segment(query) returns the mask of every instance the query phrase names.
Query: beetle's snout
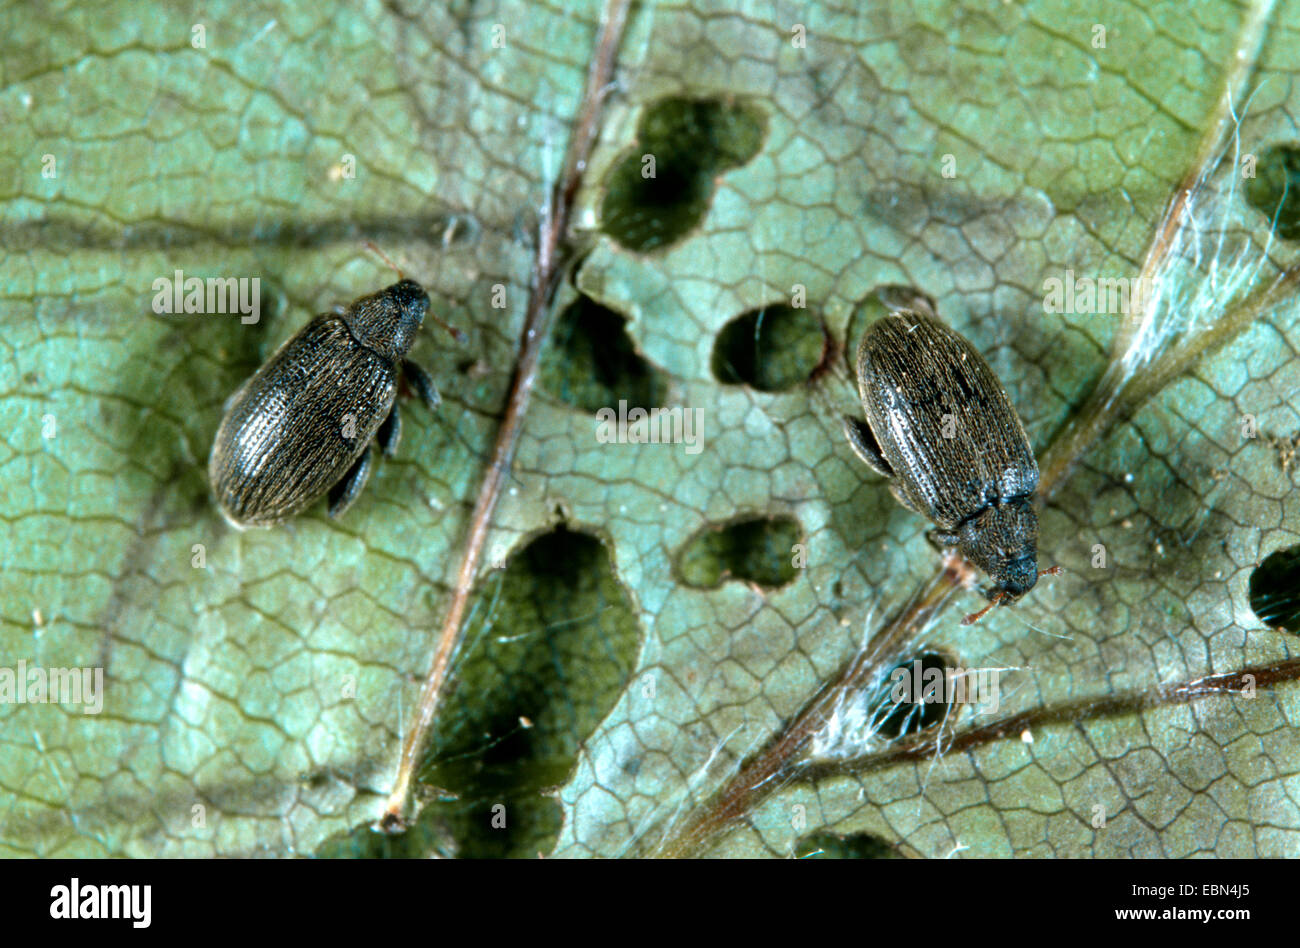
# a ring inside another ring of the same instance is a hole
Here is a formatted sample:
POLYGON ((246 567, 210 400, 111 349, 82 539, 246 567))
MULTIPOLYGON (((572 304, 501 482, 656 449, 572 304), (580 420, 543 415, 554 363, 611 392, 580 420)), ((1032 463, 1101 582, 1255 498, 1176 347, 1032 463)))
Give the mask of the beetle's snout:
POLYGON ((1039 576, 1036 557, 1031 555, 1023 555, 1008 562, 1003 576, 999 577, 1000 581, 998 587, 1010 597, 1017 598, 1029 591, 1035 586, 1039 576))
POLYGON ((390 298, 404 309, 415 308, 422 314, 427 311, 430 304, 429 296, 420 284, 410 279, 404 279, 389 288, 386 292, 390 298))

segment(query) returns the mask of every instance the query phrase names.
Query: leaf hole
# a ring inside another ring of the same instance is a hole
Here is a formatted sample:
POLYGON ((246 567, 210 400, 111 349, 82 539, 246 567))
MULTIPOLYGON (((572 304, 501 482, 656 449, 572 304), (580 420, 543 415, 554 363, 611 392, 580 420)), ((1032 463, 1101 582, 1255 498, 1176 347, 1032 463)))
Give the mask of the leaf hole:
POLYGON ((801 859, 864 859, 903 858, 896 847, 881 837, 866 832, 841 835, 826 831, 820 831, 803 836, 795 843, 793 855, 801 859))
POLYGON ((800 542, 801 531, 798 522, 791 516, 745 518, 722 526, 708 525, 686 543, 677 559, 676 572, 682 583, 697 588, 714 589, 731 579, 751 582, 763 587, 775 588, 790 584, 798 571, 794 564, 798 553, 792 549, 800 542))
POLYGON ((811 379, 821 366, 828 343, 828 337, 819 319, 807 309, 778 304, 744 313, 727 323, 718 334, 713 349, 711 365, 714 376, 723 384, 744 384, 763 392, 780 392, 789 390, 811 379))
POLYGON ((541 384, 561 400, 584 411, 595 412, 625 399, 630 405, 648 408, 663 405, 667 399, 668 385, 665 376, 638 353, 627 331, 627 318, 585 296, 579 296, 558 315, 552 335, 553 342, 543 360, 540 375, 541 384))
POLYGON ((1252 573, 1249 579, 1249 600, 1251 608, 1262 623, 1271 628, 1282 629, 1292 633, 1300 632, 1300 545, 1273 552, 1266 557, 1252 573))
POLYGON ((948 672, 957 666, 948 656, 938 652, 925 652, 898 663, 887 675, 867 706, 871 709, 869 731, 881 740, 895 740, 942 724, 952 708, 952 692, 948 672))
POLYGON ((601 213, 603 230, 624 247, 637 252, 645 252, 674 243, 700 224, 711 205, 718 175, 748 162, 760 151, 767 129, 763 114, 750 106, 723 99, 694 99, 674 97, 660 100, 646 109, 638 125, 636 147, 607 175, 601 213))
POLYGON ((640 628, 629 597, 615 575, 609 551, 597 537, 561 525, 526 544, 481 583, 467 625, 467 632, 419 774, 420 785, 450 790, 458 799, 431 802, 446 822, 459 855, 472 858, 533 856, 553 849, 562 822, 558 803, 546 791, 563 783, 576 762, 580 747, 614 706, 629 681, 640 647, 640 628))
POLYGON ((1281 239, 1292 240, 1300 237, 1300 146, 1288 144, 1269 147, 1259 154, 1253 178, 1247 178, 1244 188, 1246 200, 1269 220, 1274 231, 1281 239))

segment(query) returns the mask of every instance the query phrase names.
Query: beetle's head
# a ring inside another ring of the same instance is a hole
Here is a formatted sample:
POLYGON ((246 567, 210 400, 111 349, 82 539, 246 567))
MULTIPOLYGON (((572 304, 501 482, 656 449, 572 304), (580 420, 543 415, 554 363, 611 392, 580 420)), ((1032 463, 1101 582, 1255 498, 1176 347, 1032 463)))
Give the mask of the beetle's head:
POLYGON ((1035 586, 1039 575, 1037 564, 1037 542, 1038 528, 1036 512, 1029 498, 990 507, 964 523, 959 530, 959 550, 964 557, 985 571, 995 584, 985 593, 988 598, 1005 602, 1018 598, 1035 586))
POLYGON ((430 300, 424 289, 415 281, 404 279, 381 291, 357 300, 342 317, 356 339, 368 348, 395 363, 400 362, 409 350, 429 308, 430 300))

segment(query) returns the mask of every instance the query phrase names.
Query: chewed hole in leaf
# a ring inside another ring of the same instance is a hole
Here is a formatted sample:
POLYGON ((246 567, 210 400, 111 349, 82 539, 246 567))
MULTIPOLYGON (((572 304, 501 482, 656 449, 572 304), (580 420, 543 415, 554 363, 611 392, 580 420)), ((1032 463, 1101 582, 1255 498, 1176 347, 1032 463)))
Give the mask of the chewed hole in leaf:
POLYGON ((716 338, 712 356, 712 370, 716 378, 724 384, 744 384, 765 392, 779 392, 791 389, 809 380, 820 367, 827 345, 827 337, 819 320, 807 309, 774 305, 742 314, 725 325, 716 338))
POLYGON ((1281 238, 1291 240, 1300 237, 1300 146, 1287 144, 1270 147, 1259 154, 1253 178, 1247 178, 1244 189, 1247 202, 1267 217, 1273 224, 1274 232, 1281 238))
POLYGON ((937 652, 926 652, 898 664, 887 676, 871 704, 873 709, 871 730, 882 739, 895 739, 939 725, 945 720, 952 707, 948 672, 956 666, 947 656, 937 652))
POLYGON ((868 833, 840 835, 829 832, 816 832, 802 837, 795 843, 793 854, 796 858, 849 859, 902 858, 898 850, 883 839, 868 833))
MULTIPOLYGON (((860 758, 898 739, 942 724, 952 707, 958 677, 955 663, 939 652, 929 651, 910 657, 892 668, 872 687, 844 694, 834 711, 813 739, 810 755, 813 760, 846 760, 860 758)), ((963 691, 969 696, 969 677, 961 675, 963 691)))
POLYGON ((665 377, 637 352, 627 332, 625 317, 581 295, 558 315, 552 335, 553 344, 548 349, 541 366, 541 384, 562 400, 579 409, 595 412, 604 407, 615 407, 623 398, 632 406, 650 407, 665 404, 668 386, 665 377))
POLYGON ((430 803, 447 822, 461 857, 530 856, 550 851, 560 828, 559 804, 543 792, 565 781, 581 745, 614 705, 629 679, 639 647, 639 627, 629 598, 614 574, 609 554, 598 538, 560 527, 531 541, 481 585, 468 624, 467 639, 453 671, 451 691, 439 714, 419 780, 427 788, 442 788, 459 796, 456 801, 430 803))
POLYGON ((766 122, 761 112, 747 105, 714 99, 699 100, 673 97, 649 105, 638 126, 636 149, 613 168, 606 179, 601 214, 603 230, 625 247, 640 253, 673 243, 698 226, 710 208, 718 174, 747 163, 759 152, 766 134, 766 122))
POLYGON ((1252 573, 1249 580, 1249 600, 1251 608, 1262 623, 1271 628, 1280 628, 1293 633, 1300 632, 1300 545, 1270 553, 1252 573))
POLYGON ((800 541, 800 526, 792 517, 759 517, 741 520, 722 526, 709 526, 697 533, 683 548, 677 559, 676 570, 682 583, 699 588, 718 588, 728 579, 747 581, 769 588, 784 586, 794 579, 797 571, 795 560, 800 554, 795 548, 800 541))

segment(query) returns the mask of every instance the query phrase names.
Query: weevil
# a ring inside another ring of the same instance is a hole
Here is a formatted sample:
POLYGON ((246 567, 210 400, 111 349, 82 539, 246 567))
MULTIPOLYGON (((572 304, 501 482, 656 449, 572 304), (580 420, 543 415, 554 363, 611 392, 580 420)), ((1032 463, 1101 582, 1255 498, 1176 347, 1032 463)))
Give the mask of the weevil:
POLYGON ((969 341, 937 319, 933 301, 918 292, 891 288, 881 295, 887 306, 904 304, 867 328, 857 352, 857 378, 866 421, 845 416, 843 428, 851 448, 869 467, 890 479, 891 492, 902 505, 927 517, 936 527, 926 535, 939 549, 954 549, 985 572, 994 583, 984 591, 990 606, 963 619, 969 625, 997 605, 1014 601, 1034 587, 1040 575, 1060 572, 1060 567, 1039 571, 1037 564, 1038 519, 1033 501, 1040 474, 1026 432, 1006 393, 986 361, 969 341))
MULTIPOLYGON (((355 501, 371 471, 371 441, 376 439, 385 458, 395 455, 402 425, 396 400, 399 378, 405 378, 431 412, 441 401, 430 375, 406 356, 429 309, 430 299, 419 283, 405 278, 381 291, 361 298, 344 308, 319 315, 283 344, 229 399, 209 457, 209 479, 222 515, 237 528, 274 526, 298 514, 328 492, 328 515, 338 518, 355 501)), ((442 323, 458 339, 460 332, 442 323)))

